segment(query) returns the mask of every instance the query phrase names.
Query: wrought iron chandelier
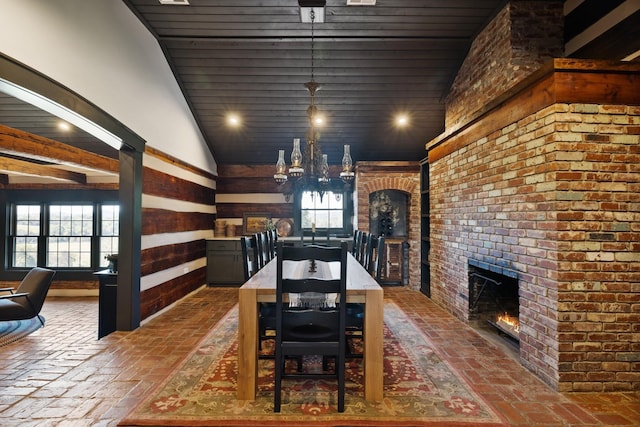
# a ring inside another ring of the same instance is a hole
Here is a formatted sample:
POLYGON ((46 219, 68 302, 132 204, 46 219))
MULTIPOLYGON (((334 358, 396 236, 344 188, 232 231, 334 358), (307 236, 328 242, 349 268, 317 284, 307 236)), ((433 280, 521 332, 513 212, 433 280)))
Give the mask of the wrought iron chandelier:
MULTIPOLYGON (((317 192, 321 199, 325 191, 338 190, 337 181, 331 179, 329 175, 329 168, 327 155, 322 153, 318 138, 317 125, 321 117, 315 104, 315 96, 320 87, 314 78, 314 30, 315 12, 312 8, 310 12, 311 32, 311 80, 304 84, 310 94, 310 103, 307 109, 307 115, 309 122, 309 129, 306 135, 306 146, 303 154, 300 147, 300 138, 294 138, 291 156, 291 166, 288 171, 292 179, 293 191, 306 191, 317 192)), ((349 185, 353 182, 355 175, 353 171, 353 163, 350 154, 350 145, 344 145, 344 152, 342 160, 342 171, 339 176, 343 184, 339 186, 344 189, 344 184, 349 185)), ((284 158, 285 150, 279 150, 274 179, 279 185, 284 185, 288 180, 286 163, 284 158)), ((285 195, 290 196, 291 191, 286 191, 285 195)))

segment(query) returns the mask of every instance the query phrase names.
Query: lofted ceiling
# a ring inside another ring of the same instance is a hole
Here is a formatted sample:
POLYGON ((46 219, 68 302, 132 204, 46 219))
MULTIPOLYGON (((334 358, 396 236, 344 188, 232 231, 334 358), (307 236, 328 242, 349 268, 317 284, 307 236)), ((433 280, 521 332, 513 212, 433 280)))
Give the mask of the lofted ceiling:
MULTIPOLYGON (((325 22, 314 25, 314 78, 322 86, 315 98, 316 105, 327 117, 327 125, 320 132, 319 141, 331 164, 340 164, 343 144, 350 144, 353 161, 419 160, 425 157, 425 144, 444 130, 444 98, 475 37, 505 4, 506 0, 377 0, 375 6, 347 6, 347 0, 326 0, 325 22), (393 120, 396 113, 406 113, 411 123, 404 129, 395 126, 393 120)), ((311 24, 301 22, 297 0, 189 0, 190 5, 166 5, 157 0, 122 0, 157 39, 181 87, 216 161, 221 164, 256 164, 275 163, 279 148, 290 154, 293 138, 304 138, 309 127, 306 112, 310 97, 303 84, 311 78, 311 24), (232 129, 224 122, 228 112, 241 116, 241 126, 232 129)), ((567 56, 593 59, 638 60, 636 54, 640 49, 640 13, 636 0, 566 0, 565 5, 565 32, 567 56)), ((104 144, 98 144, 83 132, 63 133, 54 129, 51 117, 2 94, 0 98, 0 124, 28 131, 116 159, 117 153, 104 144)))

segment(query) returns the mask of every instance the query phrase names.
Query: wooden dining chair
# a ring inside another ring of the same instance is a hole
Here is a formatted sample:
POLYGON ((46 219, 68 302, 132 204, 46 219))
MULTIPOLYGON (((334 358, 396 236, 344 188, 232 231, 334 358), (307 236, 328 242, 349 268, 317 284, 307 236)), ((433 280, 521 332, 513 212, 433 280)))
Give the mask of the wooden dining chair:
POLYGON ((278 238, 277 232, 276 229, 272 229, 267 231, 268 251, 269 260, 275 258, 276 254, 276 245, 278 238))
MULTIPOLYGON (((356 347, 355 341, 364 339, 364 305, 360 303, 347 303, 346 338, 347 338, 346 355, 347 358, 361 358, 363 353, 354 351, 356 347)), ((369 235, 367 252, 368 252, 367 272, 380 283, 382 268, 384 261, 384 253, 385 237, 369 235)))
POLYGON ((254 236, 241 236, 241 247, 243 260, 243 264, 244 280, 247 281, 251 277, 259 270, 258 265, 258 252, 255 234, 254 236))
POLYGON ((380 283, 382 272, 382 268, 384 264, 385 246, 385 237, 381 235, 382 236, 373 237, 371 245, 371 255, 370 253, 367 269, 370 275, 379 283, 380 283))
POLYGON ((364 232, 364 230, 361 234, 358 251, 356 258, 361 265, 366 268, 367 248, 367 244, 370 240, 370 233, 364 232))
MULTIPOLYGON (((259 349, 263 349, 263 343, 268 340, 273 339, 275 335, 275 303, 260 302, 259 306, 258 315, 259 345, 259 349)), ((257 236, 241 236, 241 246, 242 250, 244 275, 245 281, 249 280, 259 269, 259 256, 257 244, 257 236)), ((272 358, 272 354, 261 354, 259 358, 272 358)))
POLYGON ((258 269, 263 268, 269 261, 267 236, 265 232, 259 232, 254 234, 256 239, 256 243, 258 254, 258 269))
POLYGON ((281 408, 282 380, 288 378, 336 378, 338 383, 338 412, 344 412, 345 388, 345 350, 347 243, 342 243, 341 247, 322 247, 318 246, 286 247, 278 242, 277 249, 276 325, 274 412, 280 412, 281 408), (326 370, 325 362, 321 373, 307 372, 301 368, 285 370, 285 359, 312 355, 335 358, 335 366, 332 371, 326 370), (321 273, 316 275, 309 272, 314 264, 319 272, 325 270, 321 263, 340 262, 340 277, 330 278, 323 278, 321 273), (296 277, 285 277, 283 265, 291 261, 299 262, 296 277))
POLYGON ((354 242, 352 250, 353 255, 358 262, 361 262, 362 248, 364 232, 361 230, 356 230, 355 234, 354 235, 354 242))

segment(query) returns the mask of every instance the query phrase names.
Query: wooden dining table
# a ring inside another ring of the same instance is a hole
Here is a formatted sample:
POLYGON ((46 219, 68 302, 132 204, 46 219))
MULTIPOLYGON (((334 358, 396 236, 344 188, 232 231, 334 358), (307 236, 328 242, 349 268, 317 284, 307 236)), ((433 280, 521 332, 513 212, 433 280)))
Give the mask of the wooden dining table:
MULTIPOLYGON (((371 401, 382 401, 383 397, 383 289, 369 274, 352 255, 348 253, 347 266, 347 302, 364 304, 363 356, 364 390, 365 399, 371 401)), ((240 287, 239 292, 238 358, 237 395, 238 400, 254 400, 257 392, 259 335, 258 320, 259 303, 276 301, 277 260, 273 259, 240 287)), ((283 277, 304 276, 307 269, 293 269, 285 263, 283 267, 283 277)), ((339 275, 339 267, 331 269, 319 269, 317 274, 335 277, 339 275)))

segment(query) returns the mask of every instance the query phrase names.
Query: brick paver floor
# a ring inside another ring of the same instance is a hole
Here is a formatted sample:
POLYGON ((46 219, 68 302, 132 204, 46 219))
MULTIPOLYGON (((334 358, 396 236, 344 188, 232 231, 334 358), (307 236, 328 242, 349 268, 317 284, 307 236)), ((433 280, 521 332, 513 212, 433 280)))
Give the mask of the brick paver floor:
MULTIPOLYGON (((0 426, 114 426, 193 349, 209 330, 237 301, 237 288, 203 288, 130 332, 118 331, 97 341, 97 298, 49 297, 44 306, 43 313, 47 320, 46 327, 15 343, 0 348, 0 426)), ((553 391, 521 366, 512 356, 445 312, 421 294, 404 288, 385 288, 385 298, 394 301, 419 324, 438 349, 473 388, 504 417, 506 426, 640 426, 640 392, 560 394, 553 391)))

